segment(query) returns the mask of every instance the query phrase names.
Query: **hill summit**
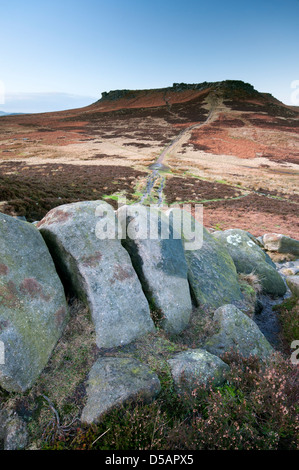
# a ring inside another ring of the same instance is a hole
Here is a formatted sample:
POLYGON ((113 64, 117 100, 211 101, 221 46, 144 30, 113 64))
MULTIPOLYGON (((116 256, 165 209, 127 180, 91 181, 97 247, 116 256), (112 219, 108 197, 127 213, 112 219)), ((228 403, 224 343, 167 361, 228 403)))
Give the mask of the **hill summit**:
MULTIPOLYGON (((205 82, 194 84, 179 83, 175 83, 170 87, 156 89, 156 91, 165 92, 181 92, 187 90, 197 90, 201 91, 208 90, 241 90, 250 94, 256 94, 258 93, 251 84, 238 80, 224 80, 226 81, 212 82, 205 82)), ((102 97, 100 101, 110 100, 112 101, 127 97, 128 98, 136 98, 139 93, 150 92, 154 90, 134 90, 122 89, 120 90, 112 90, 108 92, 102 92, 102 97)))

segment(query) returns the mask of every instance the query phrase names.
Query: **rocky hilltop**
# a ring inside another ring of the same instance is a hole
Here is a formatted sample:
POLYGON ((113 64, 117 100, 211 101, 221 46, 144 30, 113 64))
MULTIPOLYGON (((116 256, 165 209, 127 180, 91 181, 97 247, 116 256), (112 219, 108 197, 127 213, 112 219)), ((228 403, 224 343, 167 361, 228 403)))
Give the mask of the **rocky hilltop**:
POLYGON ((125 89, 121 90, 115 90, 107 92, 102 92, 102 98, 96 103, 99 103, 107 100, 113 101, 121 99, 121 98, 134 99, 138 97, 138 95, 143 95, 147 93, 152 93, 153 91, 162 93, 181 92, 187 90, 197 90, 201 91, 208 90, 225 90, 228 92, 234 90, 234 91, 239 90, 255 96, 259 95, 252 85, 239 80, 225 80, 227 81, 213 82, 204 82, 196 84, 177 83, 173 83, 172 87, 168 87, 155 90, 129 90, 125 89))

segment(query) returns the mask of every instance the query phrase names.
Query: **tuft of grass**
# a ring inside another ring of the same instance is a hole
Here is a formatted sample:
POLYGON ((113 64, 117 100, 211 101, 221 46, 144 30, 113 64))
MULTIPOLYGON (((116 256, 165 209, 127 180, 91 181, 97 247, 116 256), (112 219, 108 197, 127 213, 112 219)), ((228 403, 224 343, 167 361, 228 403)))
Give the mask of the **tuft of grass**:
POLYGON ((227 181, 223 179, 218 179, 220 180, 216 180, 215 179, 216 183, 223 184, 229 184, 228 181, 227 181))
POLYGON ((261 294, 263 289, 262 290, 262 285, 259 277, 256 273, 252 272, 248 274, 241 273, 238 275, 239 281, 239 282, 244 283, 252 287, 252 288, 256 294, 261 294))
POLYGON ((273 262, 278 263, 284 263, 290 261, 295 261, 297 258, 297 256, 292 254, 286 253, 281 253, 268 251, 267 254, 269 255, 273 262))
POLYGON ((258 276, 253 272, 248 274, 238 273, 238 279, 241 291, 245 299, 246 306, 248 304, 248 308, 245 313, 246 313, 251 317, 255 314, 255 307, 258 295, 262 293, 262 285, 260 280, 258 276))

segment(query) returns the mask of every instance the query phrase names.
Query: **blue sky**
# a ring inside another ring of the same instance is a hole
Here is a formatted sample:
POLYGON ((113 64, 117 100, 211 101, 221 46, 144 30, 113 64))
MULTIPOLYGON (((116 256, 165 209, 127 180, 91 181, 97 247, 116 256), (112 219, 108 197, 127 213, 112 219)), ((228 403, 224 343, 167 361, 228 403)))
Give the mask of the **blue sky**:
POLYGON ((170 86, 174 82, 194 83, 230 79, 240 79, 252 84, 260 91, 269 92, 286 103, 291 104, 292 82, 299 80, 299 0, 220 1, 132 0, 12 0, 8 2, 1 0, 0 5, 0 31, 1 37, 0 60, 0 82, 5 88, 5 103, 0 99, 0 110, 11 112, 35 112, 70 108, 89 104, 101 96, 101 92, 121 88, 138 89, 170 86))

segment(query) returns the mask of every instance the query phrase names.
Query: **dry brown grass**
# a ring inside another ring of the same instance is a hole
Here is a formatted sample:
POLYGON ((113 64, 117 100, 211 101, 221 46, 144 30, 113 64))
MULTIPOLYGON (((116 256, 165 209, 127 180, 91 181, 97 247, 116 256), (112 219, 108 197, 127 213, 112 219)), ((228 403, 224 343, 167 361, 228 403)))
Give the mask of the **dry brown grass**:
POLYGON ((251 286, 254 290, 256 294, 258 294, 262 293, 262 286, 261 281, 259 277, 256 273, 252 272, 248 274, 241 273, 238 275, 239 279, 239 282, 244 282, 251 286))

